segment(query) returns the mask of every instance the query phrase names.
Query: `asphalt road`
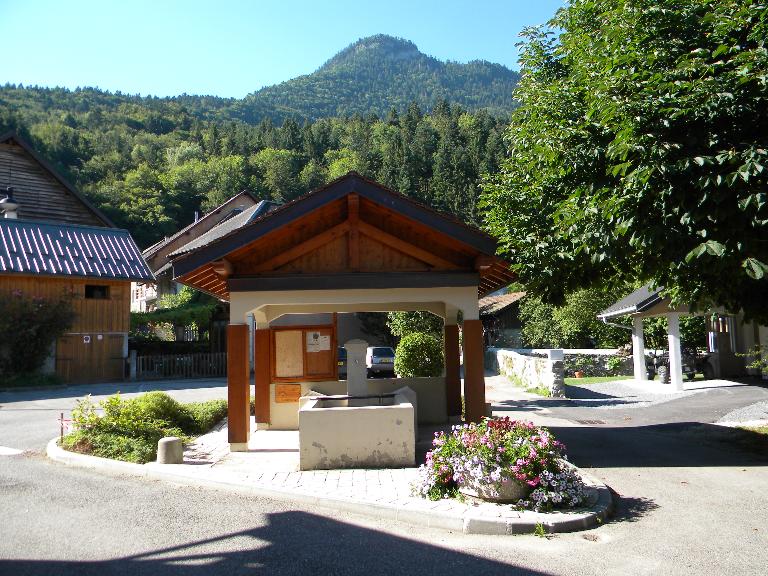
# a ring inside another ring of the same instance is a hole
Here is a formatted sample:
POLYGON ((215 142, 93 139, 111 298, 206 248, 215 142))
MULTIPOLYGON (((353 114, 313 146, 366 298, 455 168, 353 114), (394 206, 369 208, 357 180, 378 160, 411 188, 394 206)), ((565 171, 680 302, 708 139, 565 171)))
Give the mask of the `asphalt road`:
MULTIPOLYGON (((74 402, 71 391, 27 393, 23 397, 0 393, 0 445, 32 450, 16 456, 0 456, 0 575, 135 574, 412 574, 764 574, 768 561, 768 462, 765 454, 735 447, 693 412, 707 402, 701 397, 687 412, 683 404, 673 409, 688 416, 683 423, 644 422, 552 427, 569 446, 571 459, 605 481, 619 494, 617 515, 598 529, 546 539, 532 536, 504 537, 473 536, 420 528, 215 490, 189 487, 68 467, 47 461, 41 454, 45 442, 56 433, 56 414, 74 402)), ((224 389, 201 383, 194 388, 172 391, 184 400, 223 395, 224 389)), ((750 403, 756 391, 745 390, 741 402, 750 403)))
POLYGON ((188 402, 222 398, 227 399, 226 382, 223 378, 191 381, 178 381, 85 385, 26 391, 0 391, 0 445, 17 449, 44 452, 46 444, 60 432, 59 418, 62 412, 67 419, 78 401, 88 395, 96 402, 118 392, 127 398, 150 390, 161 389, 167 391, 180 401, 188 402))

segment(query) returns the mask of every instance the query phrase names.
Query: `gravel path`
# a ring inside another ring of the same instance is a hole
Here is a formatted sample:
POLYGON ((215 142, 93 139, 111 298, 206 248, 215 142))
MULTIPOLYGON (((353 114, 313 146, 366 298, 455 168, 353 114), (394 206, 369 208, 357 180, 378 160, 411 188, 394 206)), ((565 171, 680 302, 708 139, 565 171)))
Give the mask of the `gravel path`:
POLYGON ((730 423, 737 422, 747 422, 764 421, 768 422, 768 401, 761 401, 730 412, 721 418, 718 422, 726 422, 730 423))

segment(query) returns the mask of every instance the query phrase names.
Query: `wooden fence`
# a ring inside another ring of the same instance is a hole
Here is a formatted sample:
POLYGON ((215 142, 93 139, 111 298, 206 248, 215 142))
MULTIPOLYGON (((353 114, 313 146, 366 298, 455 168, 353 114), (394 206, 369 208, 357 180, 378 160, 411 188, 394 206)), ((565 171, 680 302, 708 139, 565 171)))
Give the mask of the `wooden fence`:
POLYGON ((199 378, 224 377, 227 373, 227 353, 194 353, 167 355, 136 356, 135 378, 139 380, 183 378, 199 378))

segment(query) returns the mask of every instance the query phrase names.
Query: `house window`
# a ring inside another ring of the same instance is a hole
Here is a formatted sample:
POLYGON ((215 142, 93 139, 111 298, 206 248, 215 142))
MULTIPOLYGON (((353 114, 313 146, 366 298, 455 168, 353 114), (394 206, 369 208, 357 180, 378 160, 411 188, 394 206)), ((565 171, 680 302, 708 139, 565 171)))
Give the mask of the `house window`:
POLYGON ((109 286, 105 285, 85 285, 85 299, 99 299, 104 300, 109 298, 110 291, 109 290, 109 286))

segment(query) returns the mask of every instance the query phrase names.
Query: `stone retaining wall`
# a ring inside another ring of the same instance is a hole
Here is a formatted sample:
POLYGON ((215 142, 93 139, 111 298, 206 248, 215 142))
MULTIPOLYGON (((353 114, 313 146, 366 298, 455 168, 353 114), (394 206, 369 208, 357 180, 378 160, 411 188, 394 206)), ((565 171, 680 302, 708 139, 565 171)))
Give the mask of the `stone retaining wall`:
POLYGON ((533 355, 523 354, 507 349, 488 348, 486 354, 486 367, 495 370, 517 384, 527 389, 545 389, 550 397, 565 397, 563 358, 562 350, 550 350, 547 355, 533 355))

